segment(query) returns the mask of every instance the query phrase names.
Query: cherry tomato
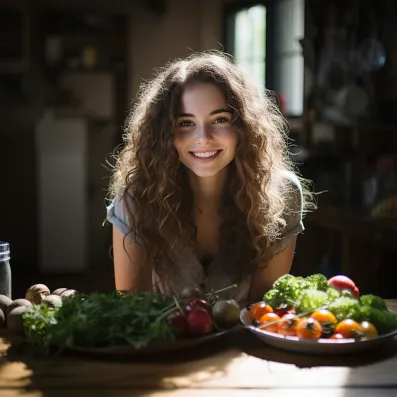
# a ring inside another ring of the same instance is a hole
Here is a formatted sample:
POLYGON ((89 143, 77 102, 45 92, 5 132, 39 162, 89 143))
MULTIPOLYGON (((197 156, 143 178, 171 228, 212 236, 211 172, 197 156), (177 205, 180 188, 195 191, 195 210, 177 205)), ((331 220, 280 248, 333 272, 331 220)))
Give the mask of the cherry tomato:
POLYGON ((278 333, 287 336, 296 336, 297 332, 296 329, 298 322, 299 324, 299 319, 293 314, 286 314, 281 318, 281 322, 277 323, 278 329, 278 333))
POLYGON ((186 314, 193 310, 194 308, 199 307, 203 308, 205 310, 209 313, 211 313, 211 307, 209 303, 205 300, 201 298, 194 298, 185 304, 184 309, 184 310, 186 314))
POLYGON ((186 336, 188 332, 188 327, 185 315, 178 308, 174 308, 168 315, 167 314, 166 321, 170 326, 178 337, 186 336))
POLYGON ((275 313, 280 317, 282 318, 285 315, 289 313, 292 309, 292 307, 290 305, 286 304, 281 304, 281 305, 275 308, 274 309, 274 313, 275 313))
POLYGON ((360 325, 362 329, 362 337, 369 338, 374 338, 378 336, 378 334, 377 330, 373 324, 367 321, 364 321, 360 323, 360 325))
POLYGON ((322 325, 324 325, 333 324, 337 322, 335 315, 328 310, 324 309, 322 309, 311 313, 310 317, 314 318, 315 319, 322 325))
POLYGON ((273 312, 273 311, 272 307, 264 302, 258 302, 252 305, 249 313, 251 322, 255 320, 259 321, 262 316, 267 313, 273 312))
POLYGON ((351 319, 347 319, 340 321, 335 327, 335 333, 339 333, 343 335, 346 338, 356 338, 361 336, 363 331, 363 330, 359 323, 351 319))
POLYGON ((322 333, 322 327, 320 323, 315 319, 311 317, 307 317, 309 318, 303 318, 298 322, 296 330, 297 331, 297 335, 299 338, 306 339, 318 339, 321 337, 322 333))
POLYGON ((264 314, 259 320, 259 324, 260 328, 266 331, 271 332, 277 333, 278 331, 278 323, 265 326, 264 325, 271 322, 281 320, 281 318, 276 314, 272 312, 271 312, 264 314))
POLYGON ((336 333, 332 334, 329 338, 330 339, 344 339, 344 336, 342 334, 338 333, 336 333))
POLYGON ((190 335, 203 335, 208 333, 212 331, 213 325, 212 319, 209 313, 204 309, 200 307, 194 307, 191 311, 187 313, 186 320, 187 321, 188 331, 190 335))

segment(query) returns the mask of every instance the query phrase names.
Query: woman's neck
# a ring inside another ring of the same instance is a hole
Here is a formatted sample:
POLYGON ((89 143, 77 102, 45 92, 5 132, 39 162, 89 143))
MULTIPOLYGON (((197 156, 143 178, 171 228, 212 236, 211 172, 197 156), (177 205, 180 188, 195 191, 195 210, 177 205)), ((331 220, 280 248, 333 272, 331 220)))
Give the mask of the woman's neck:
POLYGON ((218 213, 220 208, 223 192, 227 177, 227 167, 218 174, 211 177, 199 177, 191 172, 189 172, 189 178, 193 193, 193 198, 195 206, 205 213, 218 213))

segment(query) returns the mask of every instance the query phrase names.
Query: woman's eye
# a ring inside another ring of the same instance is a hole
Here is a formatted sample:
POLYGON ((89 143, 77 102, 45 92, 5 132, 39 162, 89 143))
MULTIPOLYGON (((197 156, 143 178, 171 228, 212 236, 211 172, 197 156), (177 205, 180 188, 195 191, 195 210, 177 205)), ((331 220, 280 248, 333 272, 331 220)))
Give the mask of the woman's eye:
POLYGON ((224 117, 218 117, 220 118, 216 118, 214 121, 214 123, 227 123, 231 121, 228 118, 224 117))
POLYGON ((177 122, 177 126, 184 127, 188 127, 193 125, 192 121, 187 120, 182 120, 184 121, 180 121, 178 124, 177 122))

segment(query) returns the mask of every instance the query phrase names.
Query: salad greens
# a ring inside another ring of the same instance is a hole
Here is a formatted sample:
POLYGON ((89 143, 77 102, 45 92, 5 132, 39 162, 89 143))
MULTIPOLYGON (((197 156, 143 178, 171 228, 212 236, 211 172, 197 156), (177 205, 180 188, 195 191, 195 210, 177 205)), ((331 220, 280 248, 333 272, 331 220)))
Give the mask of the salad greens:
POLYGON ((359 322, 364 321, 368 321, 374 325, 381 334, 397 329, 397 313, 388 310, 384 300, 378 296, 370 294, 364 295, 358 298, 354 297, 349 291, 340 291, 329 287, 327 278, 321 274, 314 274, 305 278, 303 277, 286 274, 277 279, 274 283, 271 289, 264 294, 263 300, 272 307, 279 307, 287 304, 295 309, 297 313, 309 312, 321 308, 325 307, 334 314, 339 321, 350 318, 359 322))
POLYGON ((270 306, 274 307, 282 304, 289 303, 295 305, 299 299, 302 291, 310 289, 327 292, 328 286, 328 280, 323 274, 317 274, 311 275, 305 278, 298 276, 297 277, 290 274, 285 274, 277 279, 273 284, 273 288, 264 295, 264 299, 270 306))
POLYGON ((143 293, 123 294, 115 291, 110 294, 93 293, 86 296, 77 296, 63 300, 62 306, 58 308, 50 308, 47 304, 33 305, 32 309, 23 314, 23 324, 28 340, 33 346, 36 353, 46 355, 50 353, 51 346, 58 346, 61 350, 68 346, 91 347, 101 347, 121 345, 126 345, 140 348, 157 341, 174 340, 175 336, 163 317, 176 305, 174 299, 164 295, 147 292, 143 293))

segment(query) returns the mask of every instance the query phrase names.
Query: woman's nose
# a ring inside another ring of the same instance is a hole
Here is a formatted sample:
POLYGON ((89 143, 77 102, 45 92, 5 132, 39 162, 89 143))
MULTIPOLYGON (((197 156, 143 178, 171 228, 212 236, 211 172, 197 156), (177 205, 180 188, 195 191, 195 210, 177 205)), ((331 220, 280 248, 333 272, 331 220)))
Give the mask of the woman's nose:
POLYGON ((206 125, 202 125, 198 127, 196 131, 196 137, 198 142, 201 143, 201 142, 206 143, 212 140, 213 138, 213 136, 212 131, 210 127, 206 125))

